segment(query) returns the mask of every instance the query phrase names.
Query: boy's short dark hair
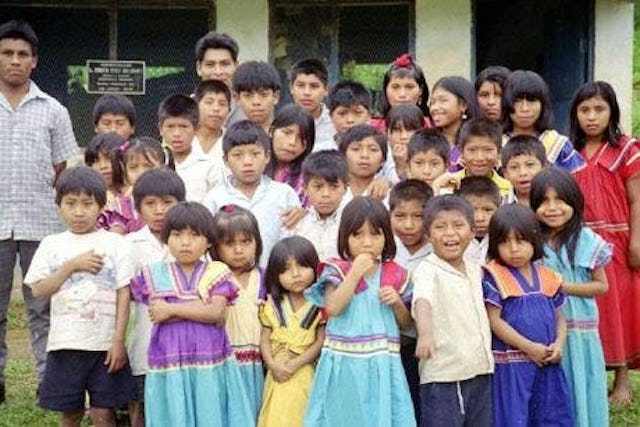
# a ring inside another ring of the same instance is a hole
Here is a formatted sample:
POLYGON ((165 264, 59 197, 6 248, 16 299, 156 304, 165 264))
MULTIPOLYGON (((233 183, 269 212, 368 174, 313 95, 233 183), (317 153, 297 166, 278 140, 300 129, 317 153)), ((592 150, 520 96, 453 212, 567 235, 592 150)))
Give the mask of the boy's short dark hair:
POLYGON ((302 164, 302 171, 303 179, 305 186, 312 178, 320 178, 325 180, 330 183, 336 183, 340 181, 347 185, 349 181, 349 175, 348 168, 344 154, 336 150, 323 150, 309 154, 302 164))
POLYGON ((485 197, 489 197, 497 209, 501 204, 501 197, 499 188, 489 177, 483 176, 467 176, 461 180, 460 188, 456 191, 456 195, 466 199, 467 196, 485 197))
POLYGON ((207 93, 223 94, 227 100, 227 102, 231 103, 231 93, 229 88, 224 82, 216 80, 206 80, 199 83, 194 92, 194 99, 198 104, 207 93))
POLYGON ((260 145, 268 154, 270 150, 270 141, 269 137, 262 127, 248 120, 243 120, 233 124, 228 128, 223 137, 223 144, 222 146, 225 159, 232 148, 237 146, 255 144, 260 145))
POLYGON ((124 95, 118 94, 104 94, 96 102, 93 109, 93 119, 94 125, 97 125, 101 117, 106 114, 123 115, 127 118, 131 126, 135 126, 136 114, 135 107, 131 99, 124 95))
POLYGON ((161 197, 168 196, 172 196, 176 198, 178 202, 184 201, 186 192, 184 183, 177 173, 168 169, 150 169, 138 177, 133 187, 132 193, 136 210, 140 213, 140 207, 144 198, 148 196, 156 196, 161 197))
POLYGON ((209 210, 203 205, 197 202, 189 202, 185 201, 179 203, 168 210, 163 225, 161 232, 161 241, 167 243, 171 231, 175 230, 180 231, 188 228, 205 237, 209 242, 213 242, 213 216, 209 210))
POLYGON ((93 165, 97 160, 100 153, 109 157, 112 158, 111 154, 113 150, 121 146, 126 140, 120 135, 114 132, 110 132, 105 134, 97 134, 92 138, 87 147, 84 154, 85 160, 85 164, 89 166, 93 165))
POLYGON ((502 129, 500 124, 493 120, 482 117, 471 119, 462 124, 458 140, 460 145, 460 150, 463 150, 470 137, 485 137, 490 138, 497 148, 498 152, 500 151, 502 142, 502 129))
POLYGON ((423 217, 424 229, 427 235, 429 234, 430 228, 437 214, 444 211, 453 211, 461 213, 465 218, 473 231, 474 227, 474 210, 472 206, 468 201, 461 197, 456 195, 441 195, 428 200, 423 211, 423 217))
POLYGON ((360 83, 353 81, 341 81, 330 90, 327 105, 331 114, 337 107, 350 107, 356 105, 361 105, 371 112, 373 104, 371 93, 360 83))
POLYGON ((202 61, 207 49, 224 49, 229 51, 234 62, 237 62, 239 51, 238 43, 232 37, 227 34, 214 31, 210 31, 199 39, 196 43, 195 48, 195 56, 197 61, 202 61))
POLYGON ((86 194, 93 197, 100 207, 105 207, 107 196, 107 187, 105 181, 99 173, 87 166, 79 166, 65 170, 60 176, 56 184, 56 191, 55 202, 59 207, 64 196, 68 194, 86 194))
POLYGON ((530 155, 535 157, 539 160, 543 167, 548 165, 548 161, 546 151, 544 145, 536 138, 530 135, 518 135, 509 139, 501 151, 501 164, 503 168, 506 168, 509 160, 514 157, 521 155, 530 155))
POLYGON ((358 142, 369 137, 373 138, 379 146, 381 150, 384 164, 387 158, 388 146, 386 136, 373 126, 366 124, 360 124, 350 128, 341 136, 339 143, 339 151, 345 155, 350 144, 354 142, 358 142))
POLYGON ((160 104, 158 110, 158 123, 161 124, 168 118, 177 117, 184 118, 190 121, 196 128, 199 120, 199 109, 195 100, 188 96, 181 94, 174 94, 166 97, 160 104))
POLYGON ((321 60, 314 58, 308 58, 296 62, 292 67, 289 74, 289 81, 292 85, 299 74, 314 75, 326 86, 328 85, 328 72, 326 66, 321 60))
POLYGON ((34 30, 26 21, 20 20, 11 20, 0 25, 0 40, 5 39, 18 39, 23 40, 30 45, 33 57, 38 55, 38 38, 34 30))
POLYGON ((433 191, 430 186, 421 180, 413 179, 407 179, 397 183, 391 188, 389 198, 389 209, 391 213, 400 202, 412 201, 416 201, 424 208, 427 201, 433 197, 433 191))
POLYGON ((441 131, 436 129, 420 129, 411 136, 407 149, 407 163, 418 153, 424 153, 433 150, 437 155, 443 159, 445 165, 449 165, 450 146, 447 139, 441 131))
POLYGON ((269 63, 262 61, 248 61, 239 65, 233 76, 233 90, 237 93, 269 89, 277 93, 281 88, 281 81, 280 76, 276 68, 269 63))

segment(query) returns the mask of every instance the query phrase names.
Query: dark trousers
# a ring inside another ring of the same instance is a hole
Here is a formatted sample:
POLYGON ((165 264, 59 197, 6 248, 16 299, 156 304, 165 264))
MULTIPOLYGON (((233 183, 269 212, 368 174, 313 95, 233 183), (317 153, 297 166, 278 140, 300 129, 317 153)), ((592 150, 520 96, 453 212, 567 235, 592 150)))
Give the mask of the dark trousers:
POLYGON ((416 343, 416 339, 404 336, 401 336, 401 358, 405 374, 408 384, 415 412, 416 420, 420 420, 420 380, 419 375, 418 360, 415 355, 416 343))
POLYGON ((420 427, 492 427, 492 375, 481 375, 468 380, 449 383, 429 383, 420 385, 421 412, 420 427))
MULTIPOLYGON (((6 343, 7 323, 7 316, 14 276, 14 268, 18 254, 19 256, 20 266, 25 276, 40 241, 28 241, 8 239, 0 241, 0 383, 4 383, 4 372, 7 360, 7 347, 6 343)), ((38 299, 34 298, 30 287, 23 285, 22 290, 23 296, 27 310, 31 345, 36 361, 36 368, 39 382, 43 379, 46 356, 46 349, 49 327, 49 299, 38 299)))

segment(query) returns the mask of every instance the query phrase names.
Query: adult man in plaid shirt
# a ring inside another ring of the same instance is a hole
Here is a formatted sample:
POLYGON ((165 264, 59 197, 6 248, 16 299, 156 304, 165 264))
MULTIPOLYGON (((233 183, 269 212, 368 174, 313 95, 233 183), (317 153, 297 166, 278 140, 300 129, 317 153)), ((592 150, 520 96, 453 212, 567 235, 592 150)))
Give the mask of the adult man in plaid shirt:
MULTIPOLYGON (((22 271, 26 272, 39 243, 45 236, 62 230, 54 201, 54 185, 58 175, 65 167, 67 159, 76 154, 77 146, 68 112, 58 101, 40 90, 30 77, 37 64, 37 36, 27 23, 20 21, 11 21, 0 25, 0 404, 5 400, 4 370, 7 357, 6 336, 8 307, 13 279, 13 270, 18 254, 22 271)), ((23 285, 22 289, 28 312, 32 346, 36 360, 39 380, 44 373, 44 364, 49 323, 49 300, 36 300, 28 287, 23 285)))

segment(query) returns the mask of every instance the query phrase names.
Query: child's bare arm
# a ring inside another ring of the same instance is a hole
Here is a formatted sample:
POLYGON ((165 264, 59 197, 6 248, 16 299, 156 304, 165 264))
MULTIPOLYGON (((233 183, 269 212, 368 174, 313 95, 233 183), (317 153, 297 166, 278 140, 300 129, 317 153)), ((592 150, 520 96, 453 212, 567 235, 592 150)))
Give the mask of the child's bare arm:
POLYGON ((562 360, 563 351, 566 341, 567 334, 566 319, 560 307, 556 311, 557 322, 556 320, 557 328, 557 337, 554 343, 549 346, 549 354, 544 363, 558 363, 562 360))
POLYGON ((320 352, 324 342, 325 334, 325 329, 324 325, 317 327, 316 334, 316 338, 313 344, 305 351, 296 357, 285 363, 293 368, 294 372, 298 370, 302 367, 309 364, 313 363, 317 358, 320 352))
POLYGON ((272 351, 270 339, 272 333, 272 329, 264 326, 262 326, 261 331, 260 342, 259 346, 263 362, 268 369, 273 370, 274 365, 274 361, 272 351))
POLYGON ((608 284, 603 266, 591 271, 591 281, 583 283, 569 283, 567 282, 563 283, 563 289, 568 293, 566 294, 582 297, 591 297, 603 294, 608 290, 608 284))
POLYGON ((540 366, 544 364, 548 354, 547 346, 540 343, 533 342, 519 333, 514 328, 501 318, 501 313, 502 309, 490 304, 486 304, 489 321, 492 332, 501 340, 508 345, 516 348, 527 354, 536 364, 540 366))
POLYGON ((215 295, 207 302, 198 300, 180 303, 168 303, 161 299, 150 300, 149 313, 152 321, 159 323, 178 320, 188 320, 201 323, 220 324, 224 322, 226 310, 227 299, 223 296, 215 295))
POLYGON ((352 298, 359 281, 365 273, 375 268, 377 262, 370 254, 362 253, 357 256, 354 261, 351 269, 339 286, 335 287, 328 285, 326 289, 325 302, 326 309, 329 316, 336 316, 341 314, 352 298))
POLYGON ((77 256, 63 263, 57 271, 48 277, 37 282, 32 286, 33 295, 37 298, 47 298, 56 293, 68 278, 75 272, 84 271, 93 274, 99 273, 103 266, 103 256, 97 254, 92 250, 77 256))
POLYGON ((415 300, 414 305, 415 323, 418 334, 418 338, 416 346, 416 351, 415 356, 421 359, 428 359, 435 356, 435 340, 433 330, 431 307, 428 301, 422 298, 415 300))
POLYGON ((630 222, 630 235, 628 253, 629 264, 632 268, 636 269, 640 268, 640 176, 635 176, 627 181, 626 185, 627 193, 627 197, 629 201, 630 222))
POLYGON ((129 314, 130 292, 128 286, 118 288, 116 299, 116 321, 114 337, 112 342, 112 346, 108 352, 104 363, 108 366, 108 373, 112 373, 121 369, 126 362, 125 336, 126 332, 129 314))
POLYGON ((397 291, 390 287, 382 287, 379 291, 379 296, 381 303, 392 307, 396 320, 401 328, 409 327, 412 324, 412 320, 410 312, 405 305, 397 291))

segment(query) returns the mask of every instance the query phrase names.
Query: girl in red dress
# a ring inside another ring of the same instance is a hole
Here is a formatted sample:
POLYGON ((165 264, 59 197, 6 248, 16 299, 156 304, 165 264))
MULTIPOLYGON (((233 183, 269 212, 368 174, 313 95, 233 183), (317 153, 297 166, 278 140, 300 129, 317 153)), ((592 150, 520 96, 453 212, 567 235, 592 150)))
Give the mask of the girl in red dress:
POLYGON ((628 369, 640 367, 640 148, 634 139, 622 134, 619 124, 620 111, 614 90, 608 83, 599 81, 585 84, 578 91, 573 99, 570 112, 571 124, 571 140, 587 162, 586 167, 576 172, 575 177, 585 197, 584 219, 587 225, 612 244, 614 248, 613 261, 605 267, 609 288, 608 292, 596 298, 601 317, 599 328, 607 366, 615 370, 615 381, 609 397, 613 404, 627 405, 632 401, 628 369))

